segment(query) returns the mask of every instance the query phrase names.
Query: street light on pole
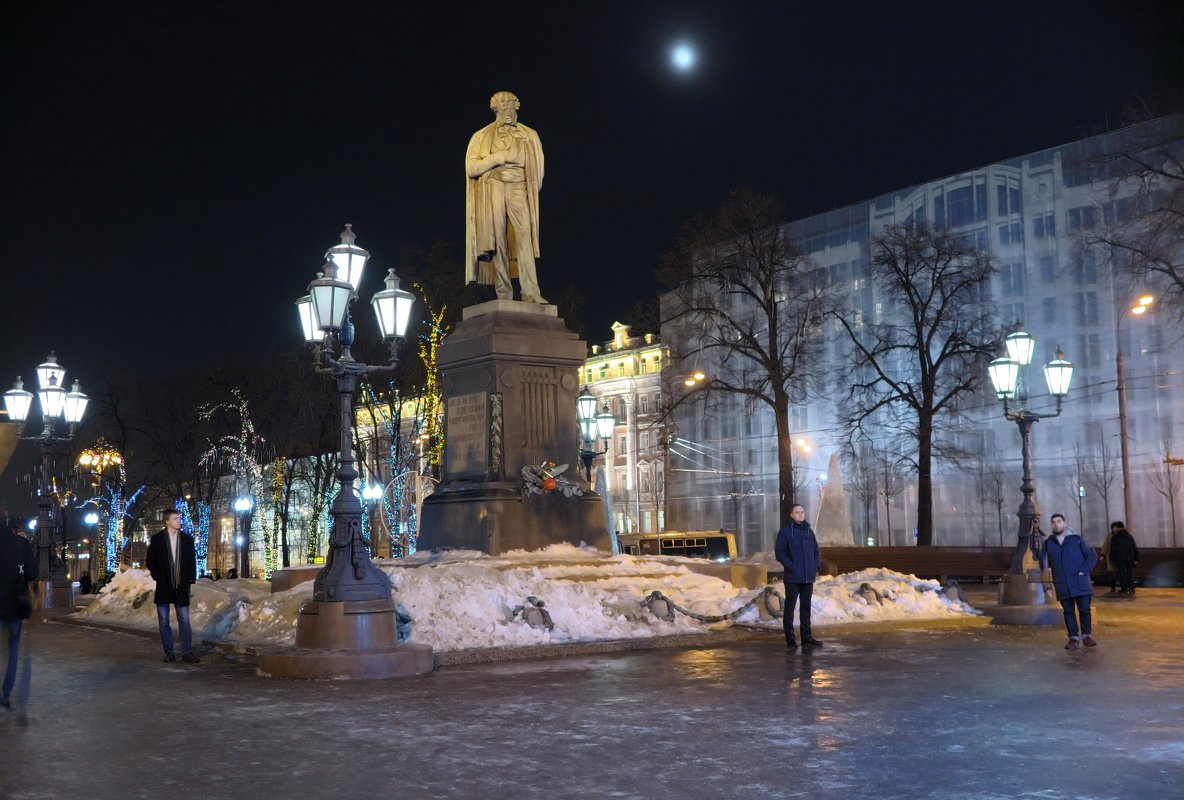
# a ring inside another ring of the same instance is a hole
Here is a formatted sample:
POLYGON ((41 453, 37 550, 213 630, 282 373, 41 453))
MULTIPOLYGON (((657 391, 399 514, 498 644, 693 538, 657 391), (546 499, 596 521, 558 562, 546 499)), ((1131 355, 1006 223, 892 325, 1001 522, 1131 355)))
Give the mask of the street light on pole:
POLYGON ((1143 315, 1154 302, 1154 296, 1145 293, 1133 304, 1122 308, 1115 314, 1115 350, 1116 382, 1120 430, 1120 446, 1123 492, 1124 518, 1127 525, 1134 525, 1133 519, 1129 465, 1125 376, 1124 360, 1120 336, 1121 323, 1127 313, 1137 316, 1143 315))
MULTIPOLYGON (((48 578, 37 582, 42 609, 73 608, 73 592, 64 561, 57 554, 58 539, 63 532, 61 510, 49 472, 49 463, 57 444, 71 441, 85 412, 89 398, 81 392, 79 384, 76 380, 68 393, 63 386, 66 372, 57 362, 56 355, 52 352, 37 369, 39 387, 37 393, 44 428, 39 435, 19 437, 37 441, 40 449, 40 479, 35 546, 38 554, 40 574, 48 578), (55 421, 63 419, 67 426, 67 433, 63 436, 55 434, 55 421)), ((13 388, 4 393, 5 408, 10 419, 18 423, 25 423, 32 405, 33 394, 24 389, 22 380, 18 376, 13 388)))
POLYGON ((251 498, 243 495, 235 500, 233 506, 237 514, 236 518, 238 531, 235 541, 236 551, 239 555, 240 569, 239 577, 244 578, 249 577, 250 573, 249 551, 250 547, 250 526, 249 515, 253 506, 251 498))
MULTIPOLYGON (((1025 332, 1015 332, 1006 337, 1005 344, 1008 355, 991 361, 988 370, 997 398, 1003 402, 1004 417, 1017 423, 1021 434, 1023 475, 1021 486, 1023 497, 1017 513, 1019 524, 1016 549, 1012 558, 1010 574, 1001 588, 1000 605, 1043 606, 1044 600, 1040 571, 1034 556, 1038 551, 1040 510, 1035 496, 1036 491, 1031 469, 1031 427, 1040 419, 1056 417, 1061 414, 1063 398, 1069 390, 1074 368, 1058 346, 1054 359, 1043 367, 1049 393, 1056 399, 1056 412, 1051 414, 1036 413, 1028 408, 1029 394, 1027 375, 1035 348, 1035 339, 1025 332), (1013 410, 1009 406, 1009 401, 1016 401, 1019 407, 1013 410)), ((1032 622, 1037 620, 1012 619, 1000 620, 997 616, 996 621, 1032 622)))
POLYGON ((597 399, 586 386, 577 399, 577 414, 581 430, 582 444, 579 455, 585 467, 586 479, 591 486, 591 467, 595 458, 607 453, 609 442, 616 424, 616 420, 607 403, 603 404, 599 413, 596 413, 597 399), (598 436, 601 441, 603 450, 594 450, 595 440, 598 436))
POLYGON ((351 352, 355 332, 349 316, 370 254, 358 246, 351 225, 346 225, 340 243, 328 249, 322 270, 308 286, 308 294, 296 302, 305 340, 312 347, 316 370, 336 379, 340 402, 339 491, 329 512, 332 520, 325 565, 315 578, 312 598, 302 606, 297 621, 296 650, 305 652, 291 658, 279 657, 267 666, 271 673, 323 678, 346 674, 358 677, 386 677, 430 671, 431 651, 427 646, 397 644, 396 615, 389 578, 371 562, 369 549, 362 535, 362 505, 353 482, 358 478, 353 451, 354 396, 360 379, 367 374, 394 371, 398 362, 398 348, 405 336, 415 296, 400 287, 394 268, 387 271, 386 288, 374 294, 371 304, 389 350, 387 364, 369 366, 354 359, 351 352), (318 655, 327 651, 353 651, 346 666, 340 656, 318 655))

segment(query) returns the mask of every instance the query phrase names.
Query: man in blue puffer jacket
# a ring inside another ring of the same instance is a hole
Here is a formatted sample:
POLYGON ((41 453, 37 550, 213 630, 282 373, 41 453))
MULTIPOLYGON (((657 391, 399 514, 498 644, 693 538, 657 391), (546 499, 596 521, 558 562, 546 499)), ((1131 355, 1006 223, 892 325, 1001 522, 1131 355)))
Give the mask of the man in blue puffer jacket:
POLYGON ((795 504, 791 510, 791 519, 778 533, 775 548, 775 556, 785 569, 784 582, 786 597, 783 619, 783 627, 788 648, 797 648, 793 627, 794 608, 800 596, 800 628, 803 645, 821 646, 822 642, 813 637, 810 619, 813 584, 818 572, 820 560, 820 551, 815 535, 809 523, 805 521, 805 511, 803 505, 795 504))
POLYGON ((1064 616, 1069 638, 1064 649, 1079 650, 1082 646, 1093 647, 1098 644, 1091 636, 1092 629, 1091 600, 1093 592, 1090 574, 1097 560, 1097 552, 1087 545, 1077 533, 1067 526, 1064 516, 1060 513, 1051 515, 1050 520, 1053 535, 1044 542, 1043 566, 1051 568, 1056 595, 1064 610, 1064 616), (1078 623, 1078 614, 1080 614, 1080 629, 1078 623))

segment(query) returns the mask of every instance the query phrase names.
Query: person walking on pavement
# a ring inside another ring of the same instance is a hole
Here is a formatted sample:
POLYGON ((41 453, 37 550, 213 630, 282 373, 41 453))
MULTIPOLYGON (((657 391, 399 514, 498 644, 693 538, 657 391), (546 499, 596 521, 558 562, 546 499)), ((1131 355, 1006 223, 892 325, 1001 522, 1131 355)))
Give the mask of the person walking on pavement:
POLYGON ((1082 646, 1093 647, 1098 644, 1092 637, 1092 625, 1091 602, 1093 591, 1090 574, 1097 560, 1097 552, 1085 543, 1081 536, 1068 527, 1064 515, 1057 513, 1050 517, 1052 535, 1044 542, 1042 566, 1051 569, 1056 596, 1064 611, 1064 618, 1069 638, 1064 649, 1079 650, 1082 646))
POLYGON ((1111 547, 1113 538, 1115 531, 1115 524, 1112 524, 1109 531, 1099 552, 1099 560, 1103 562, 1107 575, 1107 579, 1110 586, 1109 593, 1113 594, 1118 592, 1118 578, 1115 565, 1111 556, 1111 547))
POLYGON ((199 663, 199 658, 192 650, 192 634, 190 622, 190 587, 196 580, 196 564, 195 547, 192 537, 181 532, 180 514, 175 509, 164 512, 165 527, 151 538, 146 558, 148 568, 156 584, 154 596, 161 639, 165 651, 164 662, 176 661, 172 631, 170 625, 170 605, 175 607, 180 633, 182 655, 181 660, 186 663, 199 663))
POLYGON ((811 606, 813 586, 820 565, 820 551, 814 532, 805 518, 805 508, 796 503, 791 510, 791 519, 779 532, 776 540, 775 551, 776 558, 784 568, 784 582, 786 597, 783 613, 783 627, 788 648, 797 648, 793 625, 794 608, 800 599, 800 629, 802 644, 806 646, 822 646, 822 642, 813 637, 811 625, 811 606))
POLYGON ((1122 521, 1114 521, 1110 527, 1112 533, 1110 559, 1118 575, 1118 584, 1121 592, 1133 597, 1135 593, 1134 582, 1134 565, 1138 563, 1139 551, 1136 543, 1122 521))
MULTIPOLYGON (((0 524, 0 636, 0 640, 6 648, 6 663, 0 695, 0 713, 6 714, 13 710, 13 692, 16 685, 23 623, 31 614, 32 606, 28 588, 30 583, 37 580, 39 576, 38 560, 29 541, 18 535, 6 524, 0 524)), ((22 688, 26 695, 30 681, 29 660, 26 656, 22 688)), ((27 696, 19 699, 27 700, 27 696)))

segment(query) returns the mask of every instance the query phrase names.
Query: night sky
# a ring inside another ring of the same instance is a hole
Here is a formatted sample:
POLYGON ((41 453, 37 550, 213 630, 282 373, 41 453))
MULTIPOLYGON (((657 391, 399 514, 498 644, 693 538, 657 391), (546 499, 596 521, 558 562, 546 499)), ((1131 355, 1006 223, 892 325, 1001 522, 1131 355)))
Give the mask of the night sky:
POLYGON ((523 101, 519 119, 539 131, 546 154, 539 274, 545 296, 582 285, 592 340, 609 339, 608 325, 654 288, 650 275, 686 218, 717 206, 729 189, 744 185, 781 196, 796 217, 838 207, 890 190, 1112 128, 1136 96, 1168 109, 1180 80, 1180 13, 1172 3, 1103 3, 608 3, 182 2, 23 3, 0 23, 0 228, 4 246, 0 378, 4 389, 18 372, 27 379, 51 347, 85 390, 116 372, 176 372, 236 353, 266 354, 299 340, 293 306, 346 221, 374 256, 361 295, 367 301, 405 247, 450 243, 460 281, 464 248, 462 160, 468 137, 493 119, 487 101, 495 90, 513 90, 523 101), (680 40, 697 47, 699 61, 688 74, 672 69, 669 50, 680 40))

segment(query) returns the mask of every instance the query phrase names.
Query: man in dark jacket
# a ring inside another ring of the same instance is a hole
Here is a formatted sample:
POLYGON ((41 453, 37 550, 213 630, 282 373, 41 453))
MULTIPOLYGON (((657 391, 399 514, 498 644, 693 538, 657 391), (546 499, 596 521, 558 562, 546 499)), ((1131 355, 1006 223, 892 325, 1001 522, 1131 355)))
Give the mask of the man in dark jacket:
POLYGON ((1043 566, 1051 569, 1057 599, 1061 602, 1069 638, 1064 649, 1079 650, 1083 644, 1087 647, 1097 646, 1097 642, 1091 637, 1092 627, 1091 600, 1093 592, 1090 574, 1097 560, 1097 552, 1087 545, 1079 535, 1068 526, 1063 514, 1054 514, 1049 518, 1053 534, 1045 541, 1042 558, 1043 566), (1080 629, 1078 623, 1078 612, 1080 616, 1080 629))
MULTIPOLYGON (((0 524, 0 631, 7 648, 7 661, 0 696, 0 707, 5 711, 12 709, 12 695, 17 675, 19 650, 23 624, 23 615, 18 606, 18 594, 39 577, 38 561, 29 540, 17 535, 7 524, 0 524)), ((27 688, 28 674, 23 684, 27 688)), ((28 662, 26 658, 26 673, 28 669, 28 662)))
POLYGON ((192 636, 189 611, 190 599, 190 587, 196 580, 196 564, 195 547, 192 537, 180 531, 180 515, 175 509, 164 513, 165 528, 151 537, 146 558, 147 566, 156 584, 154 599, 157 611, 159 629, 165 653, 163 661, 171 662, 176 660, 170 623, 170 605, 175 606, 181 639, 182 661, 197 664, 200 658, 192 651, 192 636))
POLYGON ((1110 559, 1117 576, 1120 591, 1133 597, 1135 593, 1133 569, 1139 558, 1139 553, 1137 545, 1122 521, 1115 521, 1110 526, 1112 534, 1110 553, 1110 559))
POLYGON ((793 627, 794 608, 800 598, 800 631, 803 645, 821 646, 822 642, 813 637, 811 627, 811 605, 813 585, 819 569, 820 551, 815 535, 809 523, 805 521, 805 511, 803 505, 795 504, 791 510, 791 519, 778 533, 775 548, 775 556, 785 569, 784 582, 786 597, 783 619, 783 627, 788 648, 797 648, 793 627))

